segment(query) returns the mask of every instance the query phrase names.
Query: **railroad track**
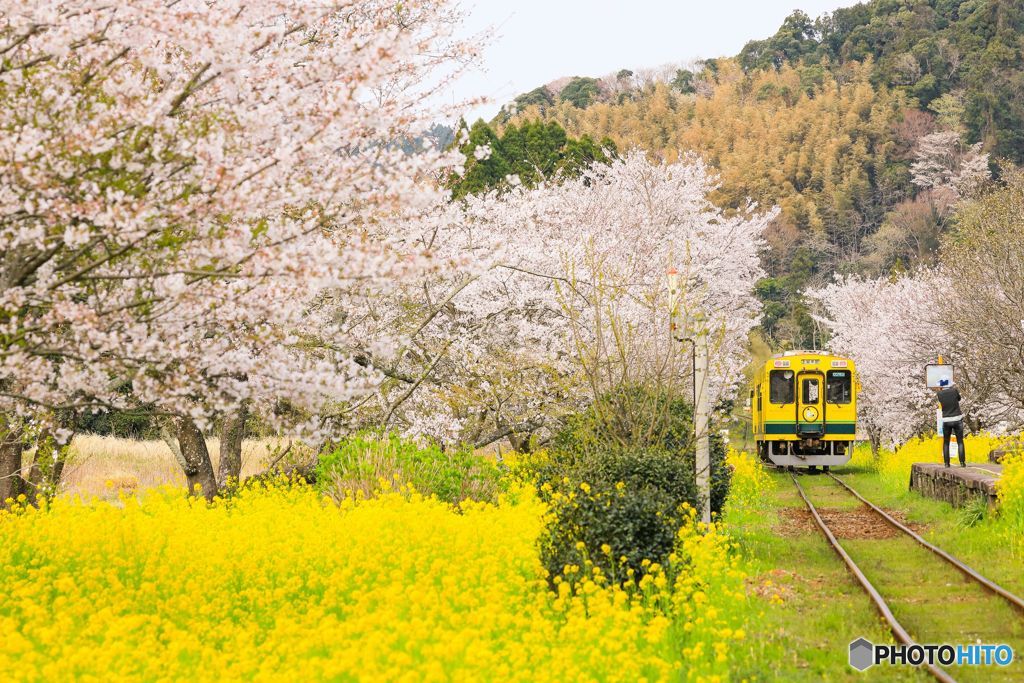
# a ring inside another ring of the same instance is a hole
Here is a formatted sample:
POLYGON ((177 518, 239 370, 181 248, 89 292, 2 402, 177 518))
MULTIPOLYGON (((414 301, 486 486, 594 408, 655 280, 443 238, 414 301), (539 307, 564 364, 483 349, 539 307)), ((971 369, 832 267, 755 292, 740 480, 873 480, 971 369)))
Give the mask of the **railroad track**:
MULTIPOLYGON (((997 596, 1020 612, 1024 614, 1024 599, 1000 586, 950 554, 924 539, 918 534, 866 499, 841 479, 830 473, 825 474, 893 527, 912 539, 921 546, 993 595, 997 596)), ((862 587, 886 622, 897 641, 906 646, 917 644, 903 625, 898 620, 887 602, 835 536, 798 481, 796 474, 791 474, 794 484, 820 530, 862 587)), ((927 670, 934 678, 945 683, 955 683, 955 679, 941 666, 925 663, 920 666, 927 670)))

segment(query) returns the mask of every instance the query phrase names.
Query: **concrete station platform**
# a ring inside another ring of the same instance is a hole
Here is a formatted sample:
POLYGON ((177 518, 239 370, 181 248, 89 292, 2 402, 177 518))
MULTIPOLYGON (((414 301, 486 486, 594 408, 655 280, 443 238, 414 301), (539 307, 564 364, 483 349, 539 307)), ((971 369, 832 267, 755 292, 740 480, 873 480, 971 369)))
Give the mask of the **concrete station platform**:
POLYGON ((1002 465, 994 463, 969 463, 964 469, 953 463, 948 469, 941 463, 914 463, 911 470, 910 489, 928 497, 948 502, 957 507, 962 506, 980 497, 984 497, 991 508, 997 504, 996 484, 1002 472, 1002 465))

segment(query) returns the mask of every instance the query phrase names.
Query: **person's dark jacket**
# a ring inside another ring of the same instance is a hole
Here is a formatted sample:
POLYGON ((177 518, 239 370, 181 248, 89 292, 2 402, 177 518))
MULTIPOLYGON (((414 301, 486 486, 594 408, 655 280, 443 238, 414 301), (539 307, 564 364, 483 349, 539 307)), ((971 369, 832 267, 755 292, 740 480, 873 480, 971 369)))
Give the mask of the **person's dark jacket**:
POLYGON ((955 385, 938 390, 937 397, 942 409, 943 419, 963 416, 962 415, 960 404, 961 395, 955 385))

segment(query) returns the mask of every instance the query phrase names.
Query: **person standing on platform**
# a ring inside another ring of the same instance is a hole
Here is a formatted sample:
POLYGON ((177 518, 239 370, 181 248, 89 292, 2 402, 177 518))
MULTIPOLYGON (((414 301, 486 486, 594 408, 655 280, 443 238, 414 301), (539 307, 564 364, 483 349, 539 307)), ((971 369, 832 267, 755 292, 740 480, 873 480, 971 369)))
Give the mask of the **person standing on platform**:
POLYGON ((937 397, 942 411, 943 433, 943 458, 945 467, 950 467, 950 454, 949 450, 951 435, 955 434, 957 438, 959 461, 961 467, 966 467, 966 459, 964 441, 963 416, 960 405, 961 396, 959 391, 950 379, 941 379, 937 390, 937 397))

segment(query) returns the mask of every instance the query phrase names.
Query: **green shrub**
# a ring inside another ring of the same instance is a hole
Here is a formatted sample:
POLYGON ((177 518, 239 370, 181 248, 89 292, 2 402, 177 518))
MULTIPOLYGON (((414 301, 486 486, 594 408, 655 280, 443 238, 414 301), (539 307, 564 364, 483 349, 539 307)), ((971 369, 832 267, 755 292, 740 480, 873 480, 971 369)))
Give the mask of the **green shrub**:
POLYGON ((968 499, 967 503, 958 509, 956 515, 958 529, 965 530, 976 526, 982 523, 986 518, 988 511, 988 497, 985 495, 975 495, 968 499))
POLYGON ((697 498, 693 475, 692 463, 660 449, 628 449, 617 452, 593 453, 556 460, 553 468, 540 474, 542 495, 550 507, 553 517, 541 539, 541 557, 551 577, 562 575, 566 565, 583 566, 587 558, 607 575, 622 580, 631 569, 637 579, 643 572, 645 560, 665 564, 675 545, 677 533, 685 515, 683 504, 693 504, 697 498))
MULTIPOLYGON (((562 468, 561 477, 570 469, 580 470, 576 463, 584 461, 600 469, 618 453, 637 448, 663 451, 686 463, 692 474, 695 460, 692 407, 686 400, 638 387, 629 387, 603 397, 599 405, 567 418, 565 428, 553 438, 548 461, 544 467, 554 470, 562 468)), ((710 441, 711 508, 714 513, 721 513, 727 497, 731 478, 726 460, 727 447, 717 431, 712 427, 710 441)), ((691 493, 681 498, 697 508, 696 488, 691 493)), ((580 477, 592 476, 588 471, 576 471, 580 477)), ((541 473, 541 482, 550 480, 551 472, 546 477, 541 473)))
POLYGON ((470 449, 444 450, 435 445, 420 446, 393 433, 383 435, 361 434, 347 439, 330 452, 320 456, 315 472, 315 479, 318 489, 339 499, 349 495, 373 496, 385 488, 396 490, 408 485, 424 495, 434 495, 439 499, 454 504, 466 499, 493 500, 499 490, 500 474, 498 466, 488 458, 476 454, 470 449))
MULTIPOLYGON (((554 437, 546 458, 533 460, 534 480, 554 514, 541 540, 541 556, 551 576, 563 575, 565 566, 583 566, 587 558, 608 575, 622 577, 631 570, 637 579, 643 572, 646 561, 667 565, 688 507, 701 507, 694 474, 695 446, 692 434, 692 408, 685 400, 642 388, 628 387, 609 394, 584 411, 566 420, 566 428, 554 437)), ((711 437, 711 510, 718 514, 724 506, 730 481, 724 444, 719 436, 711 437)))
POLYGON ((77 431, 107 436, 140 440, 151 440, 159 438, 159 424, 148 408, 143 407, 135 410, 121 411, 103 411, 91 414, 86 414, 80 417, 76 425, 77 431))

